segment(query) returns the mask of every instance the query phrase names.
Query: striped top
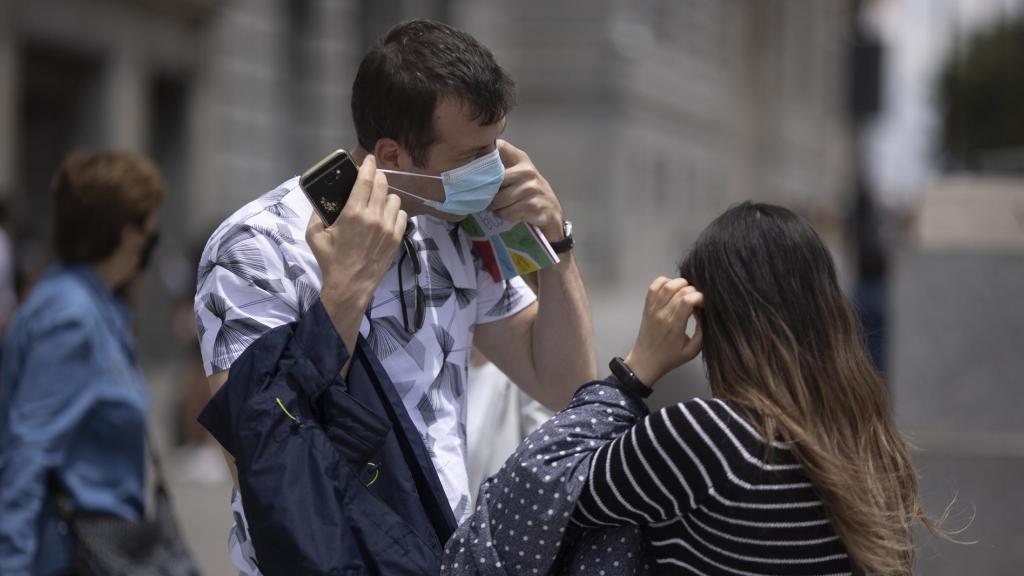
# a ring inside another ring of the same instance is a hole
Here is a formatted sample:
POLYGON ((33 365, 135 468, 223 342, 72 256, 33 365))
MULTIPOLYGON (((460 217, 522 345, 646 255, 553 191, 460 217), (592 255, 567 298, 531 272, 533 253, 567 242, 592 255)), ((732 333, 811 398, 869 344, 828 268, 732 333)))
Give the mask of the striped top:
POLYGON ((765 442, 755 429, 724 401, 695 399, 664 409, 645 418, 620 437, 596 450, 587 481, 573 514, 573 523, 586 527, 633 524, 643 526, 649 544, 645 553, 658 573, 711 575, 734 574, 840 575, 853 573, 851 563, 826 514, 822 503, 801 467, 784 443, 773 442, 772 462, 765 462, 765 442))

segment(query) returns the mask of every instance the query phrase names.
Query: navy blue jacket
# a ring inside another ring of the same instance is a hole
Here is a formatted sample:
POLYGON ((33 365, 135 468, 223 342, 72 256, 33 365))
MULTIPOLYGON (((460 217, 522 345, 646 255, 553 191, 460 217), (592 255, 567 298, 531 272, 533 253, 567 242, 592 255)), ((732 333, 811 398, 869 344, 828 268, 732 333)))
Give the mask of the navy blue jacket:
POLYGON ((236 460, 242 499, 258 563, 263 574, 359 574, 418 575, 439 573, 443 547, 457 525, 429 456, 392 383, 364 339, 360 338, 346 379, 338 374, 350 356, 319 300, 297 322, 273 329, 254 342, 232 365, 226 382, 207 405, 198 419, 236 460))

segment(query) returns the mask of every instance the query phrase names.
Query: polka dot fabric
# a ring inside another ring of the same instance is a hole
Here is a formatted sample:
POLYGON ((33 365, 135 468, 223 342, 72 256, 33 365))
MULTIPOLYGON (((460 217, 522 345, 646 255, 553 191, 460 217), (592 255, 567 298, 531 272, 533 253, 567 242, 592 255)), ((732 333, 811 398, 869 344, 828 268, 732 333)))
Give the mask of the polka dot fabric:
POLYGON ((644 575, 653 574, 652 570, 645 562, 644 548, 646 540, 639 529, 632 527, 618 527, 595 530, 579 531, 579 538, 568 546, 555 573, 562 574, 595 576, 644 575))
POLYGON ((476 510, 447 543, 441 573, 452 576, 487 575, 583 575, 624 576, 645 575, 650 572, 643 562, 643 540, 640 530, 634 527, 585 530, 569 523, 577 500, 584 486, 593 455, 597 448, 622 434, 649 412, 645 405, 610 382, 598 381, 580 387, 568 407, 528 436, 500 470, 481 486, 476 510))

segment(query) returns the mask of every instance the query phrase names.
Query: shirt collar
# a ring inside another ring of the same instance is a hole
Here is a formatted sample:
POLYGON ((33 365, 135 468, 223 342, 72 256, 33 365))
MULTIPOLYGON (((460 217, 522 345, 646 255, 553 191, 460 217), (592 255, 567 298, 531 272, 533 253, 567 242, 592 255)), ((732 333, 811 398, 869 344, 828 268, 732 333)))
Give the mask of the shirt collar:
POLYGON ((62 263, 56 265, 52 273, 58 273, 63 272, 77 277, 92 293, 99 309, 104 318, 113 323, 117 333, 121 336, 122 344, 133 358, 135 352, 131 332, 131 314, 129 308, 100 279, 92 265, 76 263, 62 263))

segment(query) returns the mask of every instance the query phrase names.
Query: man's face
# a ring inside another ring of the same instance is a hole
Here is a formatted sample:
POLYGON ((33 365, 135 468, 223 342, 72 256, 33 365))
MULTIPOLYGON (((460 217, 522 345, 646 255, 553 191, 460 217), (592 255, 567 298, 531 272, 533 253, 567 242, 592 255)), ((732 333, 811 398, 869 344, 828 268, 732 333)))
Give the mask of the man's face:
MULTIPOLYGON (((456 99, 442 98, 436 106, 433 121, 436 139, 433 145, 428 149, 425 164, 417 167, 406 150, 400 150, 400 170, 438 176, 443 172, 457 168, 494 151, 497 139, 504 130, 506 123, 505 118, 484 127, 472 118, 471 110, 456 99)), ((388 180, 392 185, 427 199, 443 202, 445 198, 444 188, 440 180, 388 174, 388 180)), ((446 214, 425 206, 413 199, 403 197, 403 208, 412 215, 426 213, 451 221, 459 221, 465 217, 446 214)))

